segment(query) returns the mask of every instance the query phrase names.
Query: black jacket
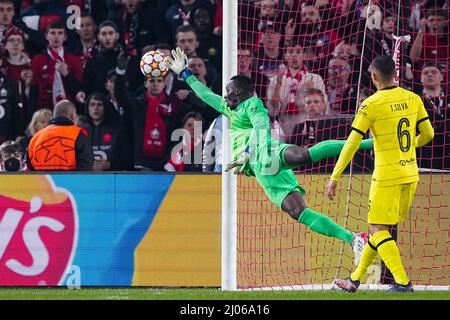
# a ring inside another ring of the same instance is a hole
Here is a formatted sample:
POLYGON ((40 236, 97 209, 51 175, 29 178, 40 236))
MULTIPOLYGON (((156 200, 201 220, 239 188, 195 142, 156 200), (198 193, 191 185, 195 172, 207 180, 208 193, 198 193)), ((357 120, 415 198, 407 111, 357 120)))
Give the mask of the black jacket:
POLYGON ((84 71, 83 76, 83 87, 87 97, 94 92, 100 92, 106 95, 108 93, 105 86, 108 71, 116 68, 117 57, 121 51, 119 47, 115 49, 109 50, 104 50, 100 49, 92 58, 87 61, 84 71))
POLYGON ((0 144, 4 141, 9 140, 13 140, 20 134, 22 134, 25 126, 25 113, 19 104, 20 101, 17 83, 9 80, 1 75, 0 76, 0 144))
POLYGON ((109 103, 104 101, 105 107, 105 112, 103 121, 99 125, 95 125, 90 117, 87 105, 86 106, 85 114, 90 124, 89 132, 89 136, 91 143, 95 160, 105 160, 110 161, 111 165, 108 171, 133 170, 133 143, 131 143, 130 138, 122 126, 120 121, 113 112, 112 108, 115 108, 109 103))

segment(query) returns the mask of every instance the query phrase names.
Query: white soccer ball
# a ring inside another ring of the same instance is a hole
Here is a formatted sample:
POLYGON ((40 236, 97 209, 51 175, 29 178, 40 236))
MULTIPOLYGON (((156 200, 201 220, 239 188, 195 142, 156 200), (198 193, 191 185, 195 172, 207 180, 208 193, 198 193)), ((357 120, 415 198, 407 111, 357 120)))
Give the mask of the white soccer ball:
POLYGON ((142 73, 148 78, 164 77, 168 74, 169 70, 166 64, 166 56, 161 52, 152 50, 145 53, 142 57, 140 63, 140 68, 142 73))

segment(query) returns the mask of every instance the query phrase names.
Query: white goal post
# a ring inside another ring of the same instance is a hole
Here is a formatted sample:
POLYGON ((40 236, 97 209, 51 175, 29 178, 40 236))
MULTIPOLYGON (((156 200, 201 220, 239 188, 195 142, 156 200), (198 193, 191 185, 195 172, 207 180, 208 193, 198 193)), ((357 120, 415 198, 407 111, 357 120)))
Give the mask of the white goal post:
MULTIPOLYGON (((231 171, 227 173, 222 171, 222 258, 222 277, 221 284, 222 290, 232 291, 237 290, 237 178, 231 171)), ((225 87, 231 77, 237 74, 238 12, 238 0, 228 0, 223 2, 223 54, 222 93, 226 92, 225 87)), ((232 159, 230 137, 228 133, 229 125, 229 119, 222 116, 222 126, 223 130, 222 139, 222 170, 224 170, 226 166, 232 159)))

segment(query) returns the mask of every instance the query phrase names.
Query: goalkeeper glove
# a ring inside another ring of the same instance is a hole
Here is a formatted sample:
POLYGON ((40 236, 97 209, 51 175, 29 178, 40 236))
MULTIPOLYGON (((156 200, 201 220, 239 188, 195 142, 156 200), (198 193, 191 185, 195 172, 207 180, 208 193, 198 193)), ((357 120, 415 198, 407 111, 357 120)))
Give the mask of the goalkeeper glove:
POLYGON ((176 74, 182 78, 183 80, 187 80, 185 79, 192 74, 187 67, 187 57, 183 50, 177 46, 176 50, 172 50, 172 57, 168 56, 166 64, 170 70, 171 70, 176 74))
POLYGON ((238 155, 237 159, 233 161, 228 164, 225 170, 225 172, 227 172, 233 169, 233 174, 237 174, 243 170, 250 159, 250 154, 249 147, 247 147, 244 152, 238 155))

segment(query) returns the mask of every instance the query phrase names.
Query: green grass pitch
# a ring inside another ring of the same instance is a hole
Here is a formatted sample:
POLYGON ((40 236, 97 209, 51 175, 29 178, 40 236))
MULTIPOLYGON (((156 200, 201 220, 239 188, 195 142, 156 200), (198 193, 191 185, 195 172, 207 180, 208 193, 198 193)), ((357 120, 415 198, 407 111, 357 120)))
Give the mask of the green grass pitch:
POLYGON ((79 289, 57 288, 18 288, 0 288, 0 300, 450 300, 450 291, 417 291, 411 294, 391 294, 381 291, 361 291, 353 294, 337 291, 283 291, 223 292, 219 289, 211 288, 177 289, 133 288, 83 288, 79 289))

